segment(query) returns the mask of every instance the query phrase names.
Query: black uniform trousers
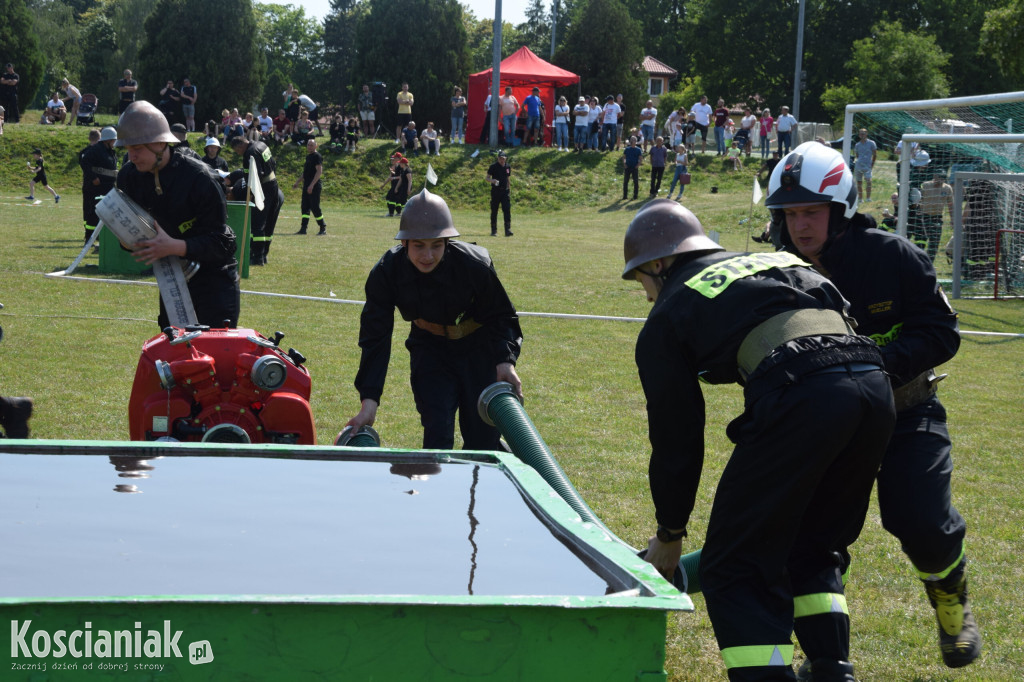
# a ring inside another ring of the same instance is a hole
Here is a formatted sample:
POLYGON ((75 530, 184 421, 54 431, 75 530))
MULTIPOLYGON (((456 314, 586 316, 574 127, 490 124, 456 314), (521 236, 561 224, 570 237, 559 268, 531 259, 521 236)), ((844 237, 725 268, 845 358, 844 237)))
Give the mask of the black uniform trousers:
POLYGON ((623 198, 624 200, 628 198, 628 184, 631 178, 633 183, 633 198, 638 199, 638 173, 639 167, 635 166, 633 167, 627 167, 624 169, 623 190, 623 198))
POLYGON ((261 184, 264 195, 264 208, 260 210, 252 209, 252 244, 251 257, 253 261, 265 262, 270 246, 283 199, 283 193, 279 189, 277 180, 261 184))
POLYGON ((951 477, 953 465, 945 408, 935 395, 923 403, 898 413, 896 426, 878 474, 878 500, 883 527, 900 541, 903 549, 919 573, 937 574, 947 570, 959 561, 966 532, 966 522, 951 502, 951 477))
POLYGON ((504 228, 506 233, 511 232, 510 196, 510 192, 506 189, 492 189, 490 204, 490 217, 491 235, 496 234, 497 230, 497 215, 499 206, 502 212, 504 221, 504 228))
POLYGON ((708 611, 731 681, 793 679, 791 635, 798 609, 825 601, 813 618, 800 618, 807 627, 796 626, 799 640, 809 659, 848 660, 849 618, 843 594, 842 574, 848 561, 847 547, 858 537, 865 517, 873 481, 893 427, 894 414, 888 378, 880 369, 855 373, 844 366, 842 371, 812 371, 764 393, 755 380, 746 387, 747 402, 744 413, 730 424, 727 433, 736 446, 718 484, 700 564, 700 574, 708 611))
POLYGON ((664 166, 658 167, 652 166, 651 169, 650 194, 653 196, 657 194, 660 190, 665 168, 664 166))
POLYGON ((440 338, 422 339, 408 338, 405 344, 410 353, 410 379, 411 387, 424 430, 423 448, 451 450, 454 444, 455 414, 458 410, 460 431, 464 442, 464 449, 483 450, 500 450, 500 433, 495 427, 487 425, 480 417, 477 410, 477 401, 482 390, 496 381, 496 368, 483 337, 485 331, 478 331, 473 335, 454 342, 440 338))
POLYGON ((84 240, 88 240, 99 223, 99 218, 95 210, 98 199, 106 194, 110 189, 110 187, 104 186, 97 186, 90 183, 84 183, 82 187, 83 203, 84 240))
POLYGON ((301 230, 306 231, 311 213, 313 218, 321 228, 325 226, 320 204, 322 189, 322 183, 318 182, 314 187, 312 193, 308 193, 304 187, 301 194, 301 230))

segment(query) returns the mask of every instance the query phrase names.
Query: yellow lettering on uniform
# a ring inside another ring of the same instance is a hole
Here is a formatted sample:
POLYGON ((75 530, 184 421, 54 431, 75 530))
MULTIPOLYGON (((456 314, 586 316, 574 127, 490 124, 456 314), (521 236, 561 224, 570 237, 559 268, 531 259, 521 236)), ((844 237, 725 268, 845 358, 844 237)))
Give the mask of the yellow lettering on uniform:
POLYGON ((781 252, 772 254, 756 254, 736 256, 711 265, 689 279, 685 284, 705 297, 714 298, 735 281, 777 267, 810 267, 810 265, 792 254, 781 252))
POLYGON ((193 227, 195 218, 182 223, 178 226, 179 232, 184 235, 187 231, 193 227))

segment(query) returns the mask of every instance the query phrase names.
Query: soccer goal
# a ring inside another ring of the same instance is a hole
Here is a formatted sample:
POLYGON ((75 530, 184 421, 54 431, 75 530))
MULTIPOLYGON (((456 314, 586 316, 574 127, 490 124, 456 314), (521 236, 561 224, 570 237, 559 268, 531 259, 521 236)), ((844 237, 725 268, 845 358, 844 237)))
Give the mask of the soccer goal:
POLYGON ((957 172, 953 176, 953 235, 945 250, 945 254, 953 268, 953 297, 985 297, 1004 298, 1024 296, 1024 192, 1024 174, 999 173, 957 172))

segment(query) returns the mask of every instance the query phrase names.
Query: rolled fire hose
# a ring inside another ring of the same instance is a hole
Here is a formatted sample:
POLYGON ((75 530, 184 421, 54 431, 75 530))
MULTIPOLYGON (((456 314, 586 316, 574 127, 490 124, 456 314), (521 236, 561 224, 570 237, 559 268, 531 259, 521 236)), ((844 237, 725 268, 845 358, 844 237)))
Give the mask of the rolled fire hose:
MULTIPOLYGON (((141 241, 156 237, 153 218, 140 206, 120 190, 112 189, 96 204, 96 214, 124 245, 131 248, 141 241)), ((181 328, 197 324, 197 318, 187 286, 187 276, 183 270, 181 258, 171 255, 158 260, 152 265, 170 325, 181 328)))
MULTIPOLYGON (((515 395, 512 385, 506 382, 497 382, 484 389, 478 400, 478 412, 484 422, 497 427, 514 454, 521 460, 536 470, 541 476, 584 521, 595 524, 624 545, 629 546, 614 534, 607 527, 587 505, 552 455, 549 449, 515 395)), ((672 582, 681 591, 693 594, 701 591, 699 575, 700 550, 682 556, 672 582)), ((629 547, 636 554, 636 548, 629 547)), ((645 555, 645 549, 639 555, 645 555)))
POLYGON ((335 442, 335 446, 344 446, 356 448, 375 448, 380 447, 380 439, 379 434, 371 427, 365 425, 354 431, 351 426, 346 426, 340 433, 335 442))

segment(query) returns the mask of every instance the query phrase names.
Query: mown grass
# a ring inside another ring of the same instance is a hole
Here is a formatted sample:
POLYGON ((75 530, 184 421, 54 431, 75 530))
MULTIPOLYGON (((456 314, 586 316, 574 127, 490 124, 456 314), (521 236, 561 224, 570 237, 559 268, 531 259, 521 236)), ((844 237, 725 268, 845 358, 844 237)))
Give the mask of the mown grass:
MULTIPOLYGON (((1021 529, 1024 525, 1022 395, 1024 340, 967 336, 941 387, 955 446, 954 500, 968 521, 972 601, 986 639, 982 661, 961 672, 948 671, 939 661, 933 614, 896 541, 882 529, 874 503, 858 545, 848 591, 853 623, 853 659, 862 680, 1019 680, 1024 672, 1024 609, 1021 529)), ((68 161, 50 176, 65 196, 60 205, 18 206, 27 182, 17 149, 48 141, 53 161, 84 145, 84 131, 10 125, 0 145, 0 297, 5 341, 0 348, 0 392, 34 396, 38 407, 32 425, 37 438, 126 438, 126 407, 141 343, 156 333, 156 289, 103 282, 90 255, 80 271, 90 282, 46 278, 43 274, 65 268, 79 251, 81 236, 77 165, 68 161)), ((435 165, 463 238, 489 247, 506 288, 520 311, 581 313, 643 318, 650 308, 637 284, 621 281, 623 231, 641 202, 620 202, 619 154, 576 155, 536 150, 515 151, 514 239, 490 238, 482 160, 467 159, 473 147, 446 147, 435 165)), ((383 218, 377 167, 391 149, 389 142, 370 142, 354 155, 330 156, 325 203, 328 237, 297 237, 298 201, 289 191, 267 267, 255 270, 243 289, 323 297, 325 302, 243 295, 240 323, 268 334, 276 329, 309 358, 319 442, 326 444, 359 406, 352 382, 358 363, 358 306, 329 300, 360 300, 366 272, 392 242, 399 221, 383 218)), ((524 350, 519 364, 529 414, 582 496, 616 533, 635 546, 643 546, 654 526, 647 484, 646 416, 632 354, 639 323, 523 316, 524 350)), ((700 157, 684 202, 732 249, 765 248, 747 241, 748 228, 767 219, 764 207, 749 211, 755 160, 740 173, 719 174, 715 157, 700 157)), ((667 668, 673 680, 724 679, 724 672, 701 596, 696 595, 696 613, 669 615, 667 668)), ((687 548, 700 547, 718 477, 731 451, 723 429, 742 407, 738 387, 708 387, 707 459, 687 548)), ((389 378, 377 426, 387 447, 418 448, 421 434, 408 385, 408 355, 401 346, 406 326, 398 323, 389 378)), ((1024 332, 1024 305, 1019 301, 957 301, 964 330, 1024 332)), ((285 180, 298 172, 301 150, 279 152, 285 180)), ((888 171, 884 166, 874 194, 882 197, 888 171)), ((414 161, 421 186, 424 159, 414 161)))

